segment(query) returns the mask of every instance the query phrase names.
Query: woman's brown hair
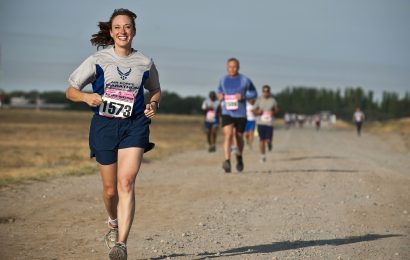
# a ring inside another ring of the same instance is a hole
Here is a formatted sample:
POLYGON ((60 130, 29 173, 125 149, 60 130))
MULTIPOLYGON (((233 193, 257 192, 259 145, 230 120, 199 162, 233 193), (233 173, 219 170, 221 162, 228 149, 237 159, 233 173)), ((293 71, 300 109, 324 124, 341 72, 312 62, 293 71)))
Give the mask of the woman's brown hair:
POLYGON ((97 48, 103 47, 104 48, 110 45, 114 45, 114 41, 111 37, 110 32, 112 26, 112 22, 115 17, 119 15, 125 15, 129 17, 132 23, 134 32, 135 32, 135 20, 138 16, 130 10, 121 8, 122 9, 115 9, 108 22, 100 22, 98 23, 99 29, 100 29, 98 33, 92 35, 91 41, 92 45, 97 46, 97 48))

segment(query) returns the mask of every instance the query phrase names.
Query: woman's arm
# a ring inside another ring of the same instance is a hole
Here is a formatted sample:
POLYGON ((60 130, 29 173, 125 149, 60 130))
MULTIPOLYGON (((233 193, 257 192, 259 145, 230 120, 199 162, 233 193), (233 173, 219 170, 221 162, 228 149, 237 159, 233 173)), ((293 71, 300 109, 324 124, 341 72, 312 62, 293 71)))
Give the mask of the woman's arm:
POLYGON ((66 98, 74 102, 84 102, 88 104, 89 106, 94 107, 98 106, 102 103, 102 99, 100 95, 95 93, 85 93, 76 88, 72 86, 69 86, 66 91, 66 98))
POLYGON ((161 89, 159 88, 149 91, 150 97, 149 105, 148 103, 144 112, 144 114, 149 118, 153 118, 156 114, 157 108, 158 110, 161 94, 161 89))

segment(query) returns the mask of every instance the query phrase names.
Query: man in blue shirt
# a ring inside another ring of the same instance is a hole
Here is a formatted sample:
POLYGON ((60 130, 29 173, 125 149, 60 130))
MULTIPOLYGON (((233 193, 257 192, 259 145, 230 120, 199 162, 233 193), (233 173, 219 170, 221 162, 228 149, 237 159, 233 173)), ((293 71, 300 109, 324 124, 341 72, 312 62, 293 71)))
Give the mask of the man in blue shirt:
POLYGON ((227 70, 228 74, 221 79, 217 91, 219 100, 221 101, 222 111, 222 124, 224 136, 224 161, 222 166, 226 173, 231 172, 230 151, 232 141, 234 136, 235 136, 237 144, 237 155, 236 153, 237 161, 236 168, 240 173, 244 167, 242 155, 244 144, 243 135, 246 123, 246 99, 256 98, 257 94, 256 90, 251 80, 245 76, 239 73, 239 66, 240 68, 239 60, 235 58, 230 58, 227 62, 227 70))

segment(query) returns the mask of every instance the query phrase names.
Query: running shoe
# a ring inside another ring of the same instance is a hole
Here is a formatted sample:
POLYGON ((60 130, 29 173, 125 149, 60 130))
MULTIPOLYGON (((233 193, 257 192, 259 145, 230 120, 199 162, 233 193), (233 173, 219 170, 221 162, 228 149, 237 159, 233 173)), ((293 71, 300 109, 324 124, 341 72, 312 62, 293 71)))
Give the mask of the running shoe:
POLYGON ((216 146, 214 144, 211 148, 211 152, 216 152, 216 146))
POLYGON ((211 145, 210 147, 209 145, 208 152, 211 153, 216 151, 216 149, 215 145, 211 145))
POLYGON ((265 163, 266 161, 266 156, 265 155, 261 155, 260 160, 261 163, 265 163))
POLYGON ((238 155, 236 156, 237 160, 236 168, 238 172, 242 172, 244 168, 244 166, 242 156, 238 156, 238 155))
POLYGON ((110 229, 106 234, 104 237, 105 242, 107 247, 110 249, 114 247, 116 245, 118 237, 118 228, 110 228, 110 229))
POLYGON ((112 260, 127 260, 127 248, 125 244, 123 243, 116 243, 114 247, 110 250, 109 255, 109 259, 112 260))
POLYGON ((222 167, 225 171, 225 173, 230 173, 231 171, 231 165, 229 160, 225 160, 223 163, 222 167))

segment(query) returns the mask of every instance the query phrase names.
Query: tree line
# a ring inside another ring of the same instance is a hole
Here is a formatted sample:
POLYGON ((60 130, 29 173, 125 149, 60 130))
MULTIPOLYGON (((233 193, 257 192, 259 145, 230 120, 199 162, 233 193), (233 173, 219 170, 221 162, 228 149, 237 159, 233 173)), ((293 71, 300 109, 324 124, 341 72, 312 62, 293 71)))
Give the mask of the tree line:
MULTIPOLYGON (((395 118, 410 117, 410 93, 407 92, 402 98, 396 92, 384 91, 380 100, 375 100, 373 91, 365 91, 360 87, 345 88, 343 91, 312 87, 299 86, 297 87, 288 87, 274 94, 274 95, 280 106, 280 111, 278 116, 282 116, 285 112, 311 115, 323 111, 328 111, 334 114, 339 118, 350 120, 355 109, 359 106, 369 120, 383 120, 395 118)), ((205 98, 199 95, 183 97, 174 92, 167 91, 163 91, 160 106, 160 112, 166 114, 201 114, 201 104, 205 98)), ((12 97, 23 97, 33 104, 39 99, 49 103, 68 104, 68 109, 75 110, 89 110, 88 106, 83 103, 74 103, 67 100, 63 91, 17 91, 5 92, 0 90, 0 96, 4 104, 9 104, 12 97)), ((147 100, 147 93, 145 97, 147 100)))
POLYGON ((369 91, 365 92, 361 87, 349 88, 345 88, 343 92, 340 89, 336 90, 332 90, 324 88, 306 87, 288 87, 275 95, 281 109, 281 114, 287 111, 292 113, 313 114, 323 111, 328 111, 334 114, 338 117, 350 121, 355 110, 358 106, 364 112, 368 120, 383 120, 395 118, 410 117, 410 93, 408 92, 401 98, 396 92, 384 91, 380 101, 375 100, 373 91, 369 91))

